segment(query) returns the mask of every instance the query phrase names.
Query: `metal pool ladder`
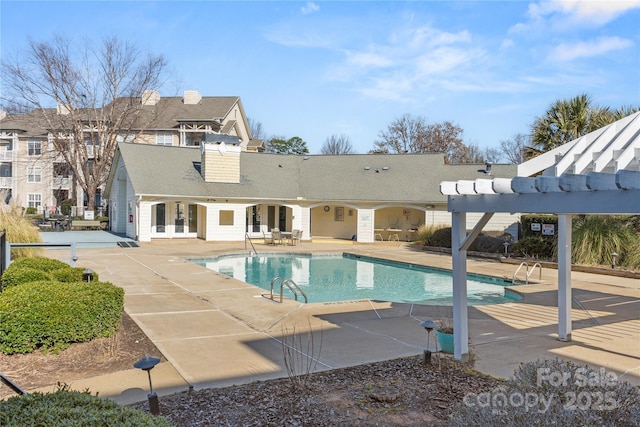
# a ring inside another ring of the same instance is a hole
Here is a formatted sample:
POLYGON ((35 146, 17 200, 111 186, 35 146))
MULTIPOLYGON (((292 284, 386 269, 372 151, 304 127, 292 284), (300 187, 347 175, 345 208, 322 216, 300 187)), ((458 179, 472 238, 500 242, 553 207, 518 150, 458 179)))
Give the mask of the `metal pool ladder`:
POLYGON ((280 304, 283 300, 283 290, 285 285, 294 295, 296 302, 298 299, 298 292, 304 299, 304 303, 308 303, 308 298, 302 289, 291 279, 285 279, 281 277, 276 277, 271 281, 270 290, 270 299, 274 300, 274 285, 278 282, 280 282, 280 304))
POLYGON ((512 279, 512 283, 516 284, 517 277, 516 277, 518 273, 523 266, 525 266, 525 275, 524 284, 528 284, 529 279, 530 275, 534 272, 536 267, 538 267, 539 271, 539 280, 541 281, 542 268, 541 264, 537 261, 532 267, 530 272, 529 270, 529 266, 527 262, 523 261, 516 270, 513 275, 512 279))

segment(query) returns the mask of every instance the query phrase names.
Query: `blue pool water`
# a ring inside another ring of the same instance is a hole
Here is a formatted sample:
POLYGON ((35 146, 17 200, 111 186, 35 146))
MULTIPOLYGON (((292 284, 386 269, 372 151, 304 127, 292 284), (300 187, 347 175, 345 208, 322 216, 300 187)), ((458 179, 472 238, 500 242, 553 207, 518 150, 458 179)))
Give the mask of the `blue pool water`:
MULTIPOLYGON (((276 277, 291 278, 304 291, 310 302, 326 302, 368 299, 395 302, 436 305, 452 305, 452 276, 450 271, 442 270, 351 255, 268 254, 257 256, 237 255, 195 259, 189 260, 205 267, 269 291, 272 279, 276 277)), ((519 299, 516 295, 505 290, 506 281, 485 276, 469 275, 467 283, 469 305, 493 304, 509 302, 519 299)), ((292 299, 294 294, 288 294, 285 287, 285 296, 292 299)), ((279 295, 279 283, 273 291, 279 295)))

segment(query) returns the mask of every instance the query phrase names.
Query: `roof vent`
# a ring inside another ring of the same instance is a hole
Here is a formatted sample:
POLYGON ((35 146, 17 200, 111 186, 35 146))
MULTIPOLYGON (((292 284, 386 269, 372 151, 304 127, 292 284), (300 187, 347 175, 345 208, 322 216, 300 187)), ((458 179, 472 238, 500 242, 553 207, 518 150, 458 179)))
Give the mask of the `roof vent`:
POLYGON ((383 165, 382 170, 385 171, 389 170, 389 167, 388 166, 384 166, 383 165))

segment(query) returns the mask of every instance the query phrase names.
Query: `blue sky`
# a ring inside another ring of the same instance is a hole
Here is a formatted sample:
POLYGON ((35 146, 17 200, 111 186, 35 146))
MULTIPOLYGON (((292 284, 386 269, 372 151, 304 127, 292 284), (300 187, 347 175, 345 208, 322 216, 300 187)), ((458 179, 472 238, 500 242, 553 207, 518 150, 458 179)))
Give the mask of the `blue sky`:
POLYGON ((553 101, 587 92, 596 104, 617 108, 624 105, 640 105, 640 1, 312 1, 179 1, 0 1, 0 6, 0 54, 5 55, 25 46, 29 39, 48 41, 57 33, 79 40, 85 37, 97 40, 113 33, 145 50, 165 56, 169 64, 169 81, 160 93, 171 96, 186 90, 197 90, 206 96, 240 96, 248 116, 262 124, 267 136, 300 137, 306 141, 311 153, 318 153, 328 136, 346 134, 359 154, 371 150, 380 131, 405 113, 425 117, 428 122, 453 121, 464 129, 464 142, 490 148, 518 133, 527 133, 536 116, 541 116, 553 101))

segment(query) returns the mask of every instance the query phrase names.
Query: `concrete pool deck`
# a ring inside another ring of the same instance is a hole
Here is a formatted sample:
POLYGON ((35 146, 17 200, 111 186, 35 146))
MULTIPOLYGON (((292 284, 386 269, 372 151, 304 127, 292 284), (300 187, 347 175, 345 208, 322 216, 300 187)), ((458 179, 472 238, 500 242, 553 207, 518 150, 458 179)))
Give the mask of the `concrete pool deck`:
MULTIPOLYGON (((166 360, 151 371, 154 389, 160 396, 187 390, 190 384, 196 389, 226 386, 288 376, 283 360, 282 337, 296 333, 304 340, 313 337, 319 371, 406 356, 422 354, 427 344, 427 333, 418 325, 422 320, 452 317, 452 308, 369 301, 303 304, 286 300, 281 304, 262 297, 265 291, 189 262, 185 258, 213 256, 225 253, 249 253, 242 243, 214 243, 197 240, 159 240, 133 248, 79 249, 77 265, 97 271, 101 280, 111 282, 125 289, 125 310, 155 344, 166 360)), ((477 355, 476 370, 502 378, 510 377, 521 362, 559 358, 606 368, 632 384, 640 385, 640 280, 573 271, 573 333, 571 342, 557 341, 557 270, 545 268, 542 272, 542 283, 512 287, 524 296, 522 301, 468 308, 471 349, 477 355)), ((257 252, 345 252, 450 269, 452 257, 427 252, 403 242, 381 242, 365 244, 333 240, 306 242, 298 246, 265 246, 260 239, 256 245, 257 252)), ((124 404, 147 399, 148 384, 147 373, 133 368, 127 371, 76 381, 60 378, 74 389, 88 389, 124 404)), ((469 259, 467 271, 501 277, 511 277, 518 266, 494 261, 469 259)), ((64 259, 60 251, 49 250, 47 256, 64 259)), ((435 349, 435 332, 431 332, 430 348, 435 349)))

